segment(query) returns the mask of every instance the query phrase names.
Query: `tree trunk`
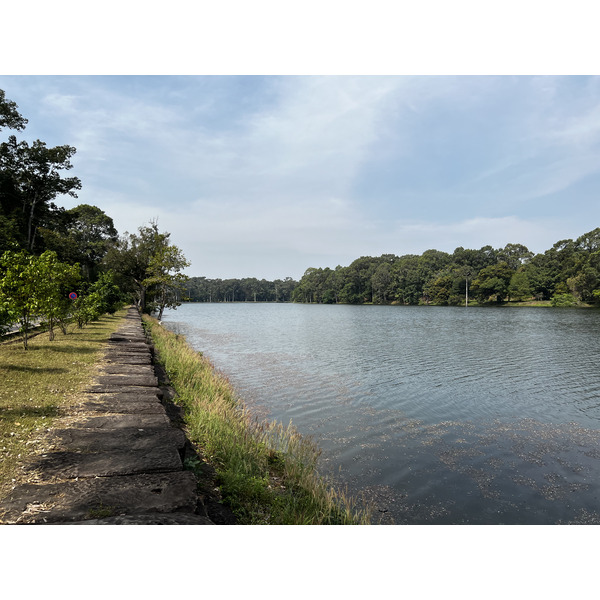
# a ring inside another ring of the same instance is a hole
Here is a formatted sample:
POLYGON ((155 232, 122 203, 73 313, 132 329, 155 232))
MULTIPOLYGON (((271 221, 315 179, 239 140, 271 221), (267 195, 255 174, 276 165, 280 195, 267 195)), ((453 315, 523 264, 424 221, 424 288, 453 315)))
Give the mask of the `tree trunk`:
POLYGON ((33 247, 33 239, 32 232, 35 207, 37 203, 37 194, 35 194, 32 200, 30 212, 28 220, 28 231, 27 246, 29 251, 31 252, 33 247))

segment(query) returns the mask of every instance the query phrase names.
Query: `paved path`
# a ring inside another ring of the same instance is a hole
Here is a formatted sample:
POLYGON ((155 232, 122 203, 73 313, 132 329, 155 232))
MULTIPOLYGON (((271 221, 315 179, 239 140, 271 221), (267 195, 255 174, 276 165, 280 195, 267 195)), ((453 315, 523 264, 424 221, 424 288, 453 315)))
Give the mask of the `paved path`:
POLYGON ((24 467, 35 483, 24 484, 15 488, 10 496, 0 503, 0 523, 125 524, 215 524, 203 513, 197 490, 197 481, 192 472, 183 470, 182 458, 186 441, 183 431, 172 424, 161 401, 162 393, 153 369, 151 349, 146 340, 137 309, 130 308, 123 325, 110 338, 101 373, 86 391, 85 400, 67 417, 59 419, 43 441, 50 450, 45 454, 33 457, 24 467))

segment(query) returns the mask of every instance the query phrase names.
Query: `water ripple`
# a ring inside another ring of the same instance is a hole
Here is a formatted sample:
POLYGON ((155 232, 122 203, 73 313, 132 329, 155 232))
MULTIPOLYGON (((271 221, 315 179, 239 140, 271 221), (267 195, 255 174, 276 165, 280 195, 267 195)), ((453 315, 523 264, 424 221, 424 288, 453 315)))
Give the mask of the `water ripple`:
POLYGON ((243 397, 273 418, 285 422, 291 419, 302 432, 315 436, 324 451, 322 467, 352 489, 378 501, 385 523, 533 523, 599 521, 596 507, 600 484, 600 313, 593 311, 411 307, 369 307, 285 305, 204 305, 185 305, 164 315, 165 325, 181 333, 228 375, 243 397))

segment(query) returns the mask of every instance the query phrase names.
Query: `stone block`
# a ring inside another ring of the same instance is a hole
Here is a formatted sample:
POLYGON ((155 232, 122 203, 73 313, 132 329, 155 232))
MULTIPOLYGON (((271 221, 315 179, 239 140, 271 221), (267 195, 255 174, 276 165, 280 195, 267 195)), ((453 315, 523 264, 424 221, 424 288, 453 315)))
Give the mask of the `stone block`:
POLYGON ((8 498, 0 503, 0 523, 44 523, 78 521, 83 519, 106 518, 110 516, 163 513, 184 513, 193 514, 197 504, 196 480, 192 473, 187 471, 180 471, 171 473, 147 474, 88 479, 50 484, 27 484, 17 487, 8 498))

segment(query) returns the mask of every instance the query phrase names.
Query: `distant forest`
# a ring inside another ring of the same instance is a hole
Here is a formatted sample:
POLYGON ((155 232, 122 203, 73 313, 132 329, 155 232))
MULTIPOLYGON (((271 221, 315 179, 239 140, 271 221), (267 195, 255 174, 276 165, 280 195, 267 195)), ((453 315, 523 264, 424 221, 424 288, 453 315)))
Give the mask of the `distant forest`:
POLYGON ((269 281, 254 278, 221 280, 192 276, 185 285, 189 300, 199 302, 290 302, 334 304, 339 303, 353 304, 456 305, 464 304, 467 298, 480 304, 501 303, 507 301, 549 301, 556 306, 574 306, 580 304, 600 304, 600 227, 575 239, 560 240, 544 253, 535 254, 522 244, 509 244, 499 250, 487 245, 478 250, 457 247, 452 254, 432 249, 418 255, 402 255, 385 254, 378 257, 360 257, 346 267, 326 268, 308 268, 299 282, 288 277, 283 280, 269 281))
POLYGON ((185 285, 185 291, 189 300, 193 302, 290 302, 292 298, 292 293, 299 282, 287 277, 283 280, 268 281, 264 279, 260 280, 255 278, 233 279, 208 279, 204 277, 190 277, 185 285))
POLYGON ((403 255, 385 254, 379 257, 360 257, 346 267, 308 269, 292 293, 292 300, 298 302, 363 304, 367 303, 416 305, 420 304, 455 305, 464 304, 467 296, 481 304, 500 303, 507 301, 549 300, 556 306, 600 303, 600 227, 573 240, 569 239, 559 241, 542 254, 535 254, 522 244, 509 244, 499 250, 487 245, 478 250, 456 248, 452 254, 429 249, 421 255, 403 255))

